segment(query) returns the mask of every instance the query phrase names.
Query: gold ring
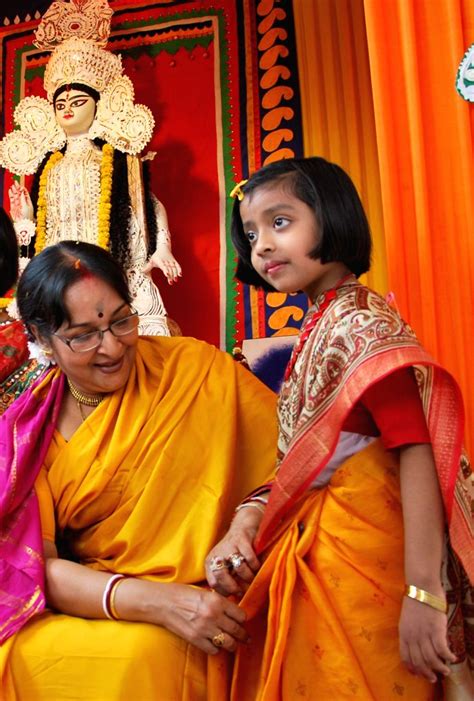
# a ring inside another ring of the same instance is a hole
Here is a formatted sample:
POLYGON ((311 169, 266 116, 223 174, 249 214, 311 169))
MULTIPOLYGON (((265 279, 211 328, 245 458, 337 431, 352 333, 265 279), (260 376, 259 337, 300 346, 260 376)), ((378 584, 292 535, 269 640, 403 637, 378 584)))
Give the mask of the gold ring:
POLYGON ((228 568, 228 565, 225 559, 217 556, 218 557, 213 557, 211 558, 209 568, 211 572, 216 572, 228 568))
POLYGON ((213 645, 218 648, 220 648, 224 645, 225 641, 225 632, 221 632, 213 636, 212 641, 213 645))

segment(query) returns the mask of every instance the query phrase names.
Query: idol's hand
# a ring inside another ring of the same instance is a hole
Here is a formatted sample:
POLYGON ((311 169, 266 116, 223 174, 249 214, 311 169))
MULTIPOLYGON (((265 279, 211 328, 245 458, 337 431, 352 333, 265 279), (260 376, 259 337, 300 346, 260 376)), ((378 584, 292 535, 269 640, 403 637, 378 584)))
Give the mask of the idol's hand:
POLYGON ((447 638, 447 618, 446 614, 418 601, 404 597, 399 624, 400 652, 401 658, 410 672, 424 677, 434 684, 437 679, 436 674, 449 675, 450 671, 448 664, 456 662, 456 657, 448 647, 447 638))
POLYGON ((155 252, 150 258, 143 271, 146 274, 151 274, 153 268, 159 268, 164 274, 167 279, 169 285, 177 281, 182 275, 182 270, 180 265, 176 260, 171 251, 168 245, 164 243, 159 243, 155 252))
POLYGON ((23 219, 34 220, 34 212, 31 199, 27 189, 15 181, 9 189, 10 209, 10 213, 13 221, 16 222, 23 219))
POLYGON ((240 595, 244 593, 260 567, 260 563, 254 550, 253 543, 263 514, 255 507, 246 507, 237 512, 227 533, 224 537, 210 552, 205 560, 206 574, 209 585, 216 591, 226 596, 231 594, 240 595))

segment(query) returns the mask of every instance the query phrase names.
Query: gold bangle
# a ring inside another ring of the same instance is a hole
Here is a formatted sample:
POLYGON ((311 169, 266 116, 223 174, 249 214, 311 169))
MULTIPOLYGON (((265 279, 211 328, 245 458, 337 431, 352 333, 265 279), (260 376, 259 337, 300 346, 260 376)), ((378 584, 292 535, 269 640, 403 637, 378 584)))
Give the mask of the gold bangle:
POLYGON ((407 585, 405 591, 405 595, 410 598, 414 599, 446 614, 448 607, 445 600, 413 585, 407 585))
POLYGON ((119 586, 127 577, 121 577, 114 582, 111 589, 110 594, 109 603, 109 607, 112 618, 116 620, 121 620, 117 613, 115 605, 115 598, 117 590, 119 586))

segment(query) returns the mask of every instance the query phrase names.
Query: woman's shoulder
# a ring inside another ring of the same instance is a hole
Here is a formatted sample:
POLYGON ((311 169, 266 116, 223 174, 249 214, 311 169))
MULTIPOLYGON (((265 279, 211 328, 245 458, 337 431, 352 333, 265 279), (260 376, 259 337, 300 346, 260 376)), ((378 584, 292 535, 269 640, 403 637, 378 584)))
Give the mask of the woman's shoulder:
POLYGON ((228 356, 210 343, 191 337, 182 336, 176 337, 150 336, 148 337, 140 337, 137 349, 137 356, 149 370, 155 369, 160 375, 165 368, 169 370, 174 368, 181 373, 184 368, 193 375, 199 368, 199 372, 208 372, 211 367, 222 366, 223 356, 228 356))
POLYGON ((156 357, 160 357, 174 355, 185 355, 191 353, 196 355, 212 357, 222 352, 213 345, 193 337, 183 336, 144 336, 139 338, 138 348, 141 355, 150 355, 156 357))

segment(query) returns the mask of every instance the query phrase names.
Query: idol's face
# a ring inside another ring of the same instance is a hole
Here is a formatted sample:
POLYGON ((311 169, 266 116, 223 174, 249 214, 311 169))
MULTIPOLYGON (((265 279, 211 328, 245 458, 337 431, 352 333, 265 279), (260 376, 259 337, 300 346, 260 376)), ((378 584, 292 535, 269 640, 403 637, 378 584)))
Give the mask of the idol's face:
POLYGON ((80 90, 72 89, 63 92, 56 98, 54 106, 57 123, 61 126, 68 136, 79 136, 87 133, 94 119, 96 110, 96 103, 93 97, 80 90))

